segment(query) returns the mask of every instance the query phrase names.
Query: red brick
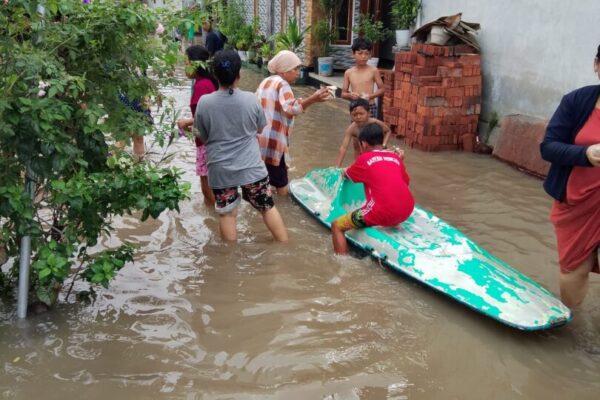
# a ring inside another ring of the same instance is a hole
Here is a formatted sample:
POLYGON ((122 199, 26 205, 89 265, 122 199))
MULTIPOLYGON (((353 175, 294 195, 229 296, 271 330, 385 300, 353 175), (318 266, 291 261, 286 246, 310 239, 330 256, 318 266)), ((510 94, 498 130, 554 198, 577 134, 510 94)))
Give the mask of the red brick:
POLYGON ((459 58, 460 62, 464 64, 479 65, 480 65, 481 60, 479 55, 477 54, 469 54, 465 55, 461 55, 459 58))
POLYGON ((455 54, 463 56, 464 55, 475 55, 479 58, 479 54, 475 54, 475 50, 470 46, 466 45, 462 44, 464 45, 456 45, 455 48, 455 54))

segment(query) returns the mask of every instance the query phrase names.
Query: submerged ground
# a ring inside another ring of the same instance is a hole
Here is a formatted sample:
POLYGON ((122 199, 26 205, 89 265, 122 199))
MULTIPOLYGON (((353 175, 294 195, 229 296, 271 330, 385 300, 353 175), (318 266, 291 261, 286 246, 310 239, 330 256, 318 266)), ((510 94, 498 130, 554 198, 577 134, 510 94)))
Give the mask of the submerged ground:
MULTIPOLYGON (((273 244, 257 213, 245 205, 240 212, 241 238, 237 244, 225 244, 218 238, 216 214, 204 208, 194 167, 194 145, 182 137, 176 143, 174 164, 186 171, 185 178, 193 183, 194 198, 181 206, 181 213, 163 214, 158 220, 141 223, 130 216, 119 221, 117 234, 104 242, 109 246, 127 239, 143 247, 134 264, 126 266, 109 290, 103 290, 94 305, 66 304, 17 324, 11 305, 0 308, 0 399, 64 398, 157 399, 529 399, 551 398, 596 399, 600 390, 600 356, 589 352, 600 343, 600 283, 596 276, 581 319, 565 327, 540 333, 523 333, 501 325, 379 266, 369 258, 333 256, 328 232, 290 199, 276 199, 292 237, 288 244, 273 244)), ((431 154, 407 149, 406 161, 417 203, 462 230, 486 249, 557 293, 557 266, 554 237, 548 218, 550 200, 541 189, 541 182, 487 156, 452 152, 431 154)), ((316 105, 297 119, 292 146, 292 177, 299 177, 314 167, 332 166, 349 116, 344 102, 339 101, 316 105)), ((188 85, 167 89, 187 111, 188 85)), ((262 77, 244 70, 243 87, 254 90, 262 77)), ((309 93, 307 88, 294 88, 298 95, 309 93)))

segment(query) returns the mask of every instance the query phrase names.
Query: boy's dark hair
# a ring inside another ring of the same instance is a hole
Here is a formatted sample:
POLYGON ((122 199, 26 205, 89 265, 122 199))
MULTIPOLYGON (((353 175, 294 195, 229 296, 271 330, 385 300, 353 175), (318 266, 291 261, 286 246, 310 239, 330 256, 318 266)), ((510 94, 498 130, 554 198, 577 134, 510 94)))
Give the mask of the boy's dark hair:
POLYGON ((597 51, 597 53, 596 57, 599 61, 600 59, 600 46, 599 44, 597 51))
POLYGON ((371 51, 372 49, 372 42, 369 40, 364 38, 358 37, 353 42, 351 48, 353 53, 357 52, 355 51, 366 50, 371 51))
POLYGON ((349 106, 349 111, 352 112, 355 108, 359 107, 363 107, 368 113, 370 105, 369 101, 363 98, 358 98, 358 99, 350 101, 349 106))
MULTIPOLYGON (((190 61, 201 61, 208 62, 210 55, 208 51, 204 46, 198 45, 192 45, 187 48, 185 52, 187 57, 190 61)), ((206 69, 200 66, 198 66, 194 72, 195 78, 203 77, 211 80, 215 87, 218 87, 218 83, 216 79, 211 72, 210 69, 206 69)))
POLYGON ((367 142, 370 146, 381 145, 383 144, 384 137, 383 130, 380 125, 375 123, 371 123, 364 126, 361 130, 357 139, 361 142, 367 142))
POLYGON ((241 60, 238 54, 232 50, 227 49, 218 51, 214 56, 213 61, 213 69, 220 86, 231 86, 240 75, 241 65, 241 60))

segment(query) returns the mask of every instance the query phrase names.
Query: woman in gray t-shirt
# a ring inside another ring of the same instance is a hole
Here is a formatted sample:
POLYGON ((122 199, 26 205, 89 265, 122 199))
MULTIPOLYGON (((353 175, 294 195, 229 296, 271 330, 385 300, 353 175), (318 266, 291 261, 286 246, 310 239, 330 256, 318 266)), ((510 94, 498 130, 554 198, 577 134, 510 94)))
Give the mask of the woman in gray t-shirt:
POLYGON ((207 152, 208 182, 215 196, 215 208, 219 215, 220 232, 223 239, 233 241, 237 239, 236 219, 240 198, 238 187, 242 187, 242 197, 262 214, 264 222, 277 241, 288 241, 287 232, 282 219, 274 204, 273 198, 265 165, 261 158, 256 134, 261 131, 266 124, 265 115, 255 95, 238 89, 240 77, 241 61, 237 53, 230 50, 223 50, 216 53, 213 59, 214 74, 219 82, 219 91, 203 96, 197 107, 194 123, 196 135, 205 143, 207 152))

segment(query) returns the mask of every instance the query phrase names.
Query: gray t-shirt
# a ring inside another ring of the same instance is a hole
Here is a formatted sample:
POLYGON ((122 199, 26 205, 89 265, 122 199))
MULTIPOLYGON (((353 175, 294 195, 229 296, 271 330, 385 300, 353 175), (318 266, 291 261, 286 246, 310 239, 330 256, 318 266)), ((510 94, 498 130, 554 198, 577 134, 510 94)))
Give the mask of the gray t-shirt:
POLYGON ((220 90, 203 96, 197 107, 194 123, 195 133, 206 144, 208 173, 208 183, 211 188, 219 189, 244 185, 256 182, 264 178, 268 175, 266 167, 261 158, 257 137, 257 131, 261 131, 266 124, 266 118, 255 94, 235 89, 231 96, 227 90, 220 90))

